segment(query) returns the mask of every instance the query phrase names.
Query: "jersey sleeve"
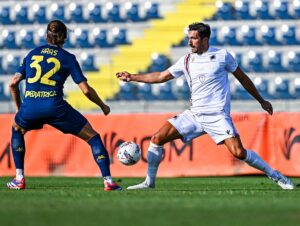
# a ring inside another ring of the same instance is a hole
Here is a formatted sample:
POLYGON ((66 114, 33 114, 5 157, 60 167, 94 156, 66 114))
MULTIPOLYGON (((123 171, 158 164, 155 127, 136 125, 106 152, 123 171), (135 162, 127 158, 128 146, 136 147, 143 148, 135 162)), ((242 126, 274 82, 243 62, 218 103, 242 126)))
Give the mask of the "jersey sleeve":
POLYGON ((168 69, 175 79, 176 78, 177 78, 183 75, 184 73, 184 57, 181 57, 175 64, 168 68, 168 69))
POLYGON ((226 67, 225 67, 228 72, 233 72, 237 69, 238 65, 237 61, 234 58, 227 50, 226 52, 225 59, 226 67))
POLYGON ((17 70, 16 73, 20 73, 22 76, 26 76, 26 57, 25 57, 22 62, 22 63, 17 70))
POLYGON ((86 77, 83 74, 80 66, 75 56, 73 55, 71 55, 68 65, 68 70, 73 80, 76 84, 78 84, 84 81, 87 81, 86 77))

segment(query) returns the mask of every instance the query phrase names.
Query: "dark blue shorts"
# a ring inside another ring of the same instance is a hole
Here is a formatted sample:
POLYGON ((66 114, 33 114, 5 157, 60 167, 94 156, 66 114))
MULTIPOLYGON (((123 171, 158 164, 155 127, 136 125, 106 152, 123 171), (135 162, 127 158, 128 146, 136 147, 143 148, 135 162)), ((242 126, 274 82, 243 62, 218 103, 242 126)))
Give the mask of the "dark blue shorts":
POLYGON ((16 114, 15 119, 15 123, 27 131, 39 129, 43 128, 43 124, 48 124, 59 130, 64 133, 67 133, 77 135, 82 129, 86 124, 88 122, 86 118, 79 112, 70 106, 64 111, 57 114, 49 114, 45 115, 37 114, 34 118, 34 113, 29 115, 27 111, 25 114, 21 107, 20 111, 16 114))

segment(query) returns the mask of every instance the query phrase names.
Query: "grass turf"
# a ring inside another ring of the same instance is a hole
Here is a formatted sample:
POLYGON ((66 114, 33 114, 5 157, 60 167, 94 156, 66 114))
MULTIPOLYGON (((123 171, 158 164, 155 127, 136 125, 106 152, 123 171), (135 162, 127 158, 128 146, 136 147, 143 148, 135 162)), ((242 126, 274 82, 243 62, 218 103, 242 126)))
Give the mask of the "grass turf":
MULTIPOLYGON (((5 183, 12 178, 0 177, 0 225, 11 226, 19 225, 26 226, 58 226, 62 225, 69 226, 92 226, 96 225, 109 226, 115 225, 124 226, 160 226, 189 226, 212 225, 228 225, 232 226, 263 225, 299 225, 300 219, 300 189, 298 185, 294 191, 283 191, 275 183, 263 176, 252 177, 218 177, 157 179, 156 190, 104 192, 102 183, 96 178, 63 178, 59 177, 41 178, 27 178, 27 189, 19 191, 6 190, 5 183)), ((140 182, 139 178, 122 178, 118 183, 124 187, 140 182)), ((295 184, 300 183, 300 178, 292 178, 295 184)))

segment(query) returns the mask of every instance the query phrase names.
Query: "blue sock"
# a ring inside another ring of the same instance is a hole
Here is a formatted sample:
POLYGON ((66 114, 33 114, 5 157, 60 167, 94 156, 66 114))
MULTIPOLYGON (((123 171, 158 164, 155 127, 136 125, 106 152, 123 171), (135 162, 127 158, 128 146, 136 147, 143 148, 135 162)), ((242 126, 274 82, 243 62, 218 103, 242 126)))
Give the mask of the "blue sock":
POLYGON ((101 139, 99 134, 98 134, 92 138, 88 141, 88 143, 91 147, 93 155, 93 156, 101 171, 102 175, 102 177, 106 177, 111 175, 109 165, 110 165, 110 161, 108 153, 101 139))
POLYGON ((12 130, 11 145, 14 161, 16 169, 24 169, 24 165, 25 149, 24 135, 19 131, 16 131, 13 127, 12 130))

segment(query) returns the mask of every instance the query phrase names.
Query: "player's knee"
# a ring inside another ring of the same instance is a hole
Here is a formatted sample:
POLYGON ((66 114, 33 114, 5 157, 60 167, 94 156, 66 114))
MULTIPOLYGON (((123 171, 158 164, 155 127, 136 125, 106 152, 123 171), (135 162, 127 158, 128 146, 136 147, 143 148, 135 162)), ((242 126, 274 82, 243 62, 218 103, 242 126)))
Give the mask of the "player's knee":
POLYGON ((151 142, 157 145, 163 145, 164 144, 163 140, 159 134, 158 133, 154 134, 151 138, 151 142))
POLYGON ((245 159, 246 157, 246 151, 242 148, 240 147, 236 147, 232 152, 235 157, 241 160, 245 159))

